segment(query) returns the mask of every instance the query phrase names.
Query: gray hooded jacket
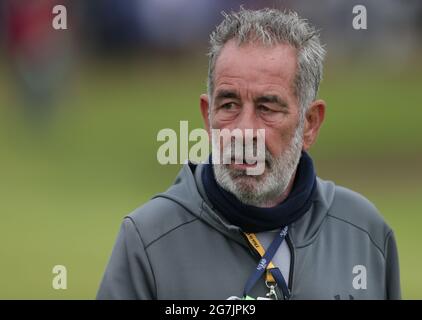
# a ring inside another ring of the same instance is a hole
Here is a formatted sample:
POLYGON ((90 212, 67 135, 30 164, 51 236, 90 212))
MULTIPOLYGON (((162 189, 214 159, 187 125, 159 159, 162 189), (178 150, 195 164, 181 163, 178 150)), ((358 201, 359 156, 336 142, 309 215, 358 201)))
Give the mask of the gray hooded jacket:
MULTIPOLYGON (((164 193, 158 195, 124 219, 99 289, 96 299, 226 299, 232 296, 241 297, 246 282, 256 266, 260 258, 250 246, 239 228, 228 223, 214 210, 205 195, 200 173, 204 165, 185 164, 182 168, 174 184, 164 193)), ((288 282, 292 299, 400 299, 400 289, 398 255, 393 233, 373 205, 361 195, 317 177, 317 195, 309 211, 291 225, 286 239, 291 253, 289 278, 288 282)), ((264 279, 255 285, 250 295, 254 297, 264 297, 268 291, 264 279)))

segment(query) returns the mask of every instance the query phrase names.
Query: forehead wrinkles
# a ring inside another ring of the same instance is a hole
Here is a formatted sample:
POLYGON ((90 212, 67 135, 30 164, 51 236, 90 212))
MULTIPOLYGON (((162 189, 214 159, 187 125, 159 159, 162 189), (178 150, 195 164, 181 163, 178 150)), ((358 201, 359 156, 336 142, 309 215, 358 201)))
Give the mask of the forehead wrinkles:
POLYGON ((243 85, 247 83, 253 85, 272 85, 284 87, 294 94, 294 87, 296 72, 296 58, 295 49, 289 46, 281 46, 268 48, 248 46, 249 47, 238 47, 232 44, 228 43, 223 49, 216 63, 214 74, 215 87, 224 84, 233 84, 237 83, 243 85))
POLYGON ((267 78, 263 79, 255 79, 249 80, 244 77, 235 77, 223 76, 218 78, 216 84, 213 99, 234 98, 254 100, 266 96, 278 96, 280 99, 292 103, 296 102, 291 99, 295 99, 293 88, 289 87, 290 83, 280 83, 267 78))

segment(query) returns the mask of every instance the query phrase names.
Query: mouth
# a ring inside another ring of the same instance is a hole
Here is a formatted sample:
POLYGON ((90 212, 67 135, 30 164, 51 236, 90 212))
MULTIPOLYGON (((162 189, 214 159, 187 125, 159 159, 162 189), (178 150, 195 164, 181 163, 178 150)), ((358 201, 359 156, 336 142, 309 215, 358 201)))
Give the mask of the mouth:
POLYGON ((241 164, 232 163, 229 165, 236 169, 241 169, 254 168, 256 165, 256 163, 254 164, 241 163, 241 164))
MULTIPOLYGON (((256 160, 251 163, 246 162, 246 161, 244 158, 242 163, 235 163, 235 159, 233 156, 231 159, 231 164, 230 162, 229 166, 235 169, 242 169, 244 170, 249 168, 253 168, 257 166, 258 165, 258 161, 256 160)), ((265 166, 268 167, 269 165, 268 161, 266 159, 265 161, 265 166)))

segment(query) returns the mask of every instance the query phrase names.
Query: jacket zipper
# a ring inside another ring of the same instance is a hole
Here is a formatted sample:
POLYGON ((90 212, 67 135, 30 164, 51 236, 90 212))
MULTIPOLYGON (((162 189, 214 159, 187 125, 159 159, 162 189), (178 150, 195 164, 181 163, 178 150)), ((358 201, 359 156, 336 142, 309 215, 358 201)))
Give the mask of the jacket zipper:
POLYGON ((286 237, 286 241, 288 245, 290 252, 291 257, 290 262, 289 278, 288 285, 289 290, 292 295, 293 282, 293 278, 295 259, 295 254, 292 242, 291 241, 289 234, 286 237))
MULTIPOLYGON (((289 279, 288 280, 288 288, 290 293, 290 297, 292 294, 293 282, 293 273, 294 269, 295 255, 293 247, 293 245, 289 236, 289 234, 287 234, 286 238, 286 242, 289 248, 291 258, 290 259, 289 279)), ((283 295, 281 289, 277 286, 275 288, 278 297, 283 297, 283 295)), ((286 300, 290 300, 290 298, 289 299, 286 300)))

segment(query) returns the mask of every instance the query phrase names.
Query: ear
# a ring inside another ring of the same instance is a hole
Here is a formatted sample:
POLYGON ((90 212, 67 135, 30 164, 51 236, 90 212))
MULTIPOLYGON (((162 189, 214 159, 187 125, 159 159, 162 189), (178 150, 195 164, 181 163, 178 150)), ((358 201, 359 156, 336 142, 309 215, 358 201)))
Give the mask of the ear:
POLYGON ((305 116, 305 121, 303 139, 303 149, 307 152, 316 140, 319 133, 320 128, 324 120, 325 114, 326 105, 325 101, 321 100, 315 100, 310 106, 305 116))
POLYGON ((202 94, 200 97, 200 107, 202 116, 204 123, 206 131, 207 129, 208 134, 210 134, 210 130, 209 113, 210 108, 208 95, 206 94, 202 94))

